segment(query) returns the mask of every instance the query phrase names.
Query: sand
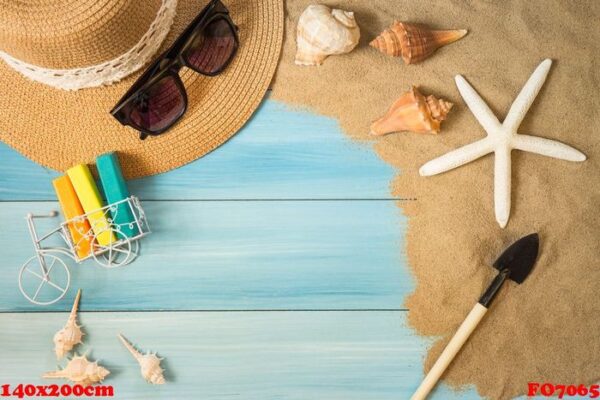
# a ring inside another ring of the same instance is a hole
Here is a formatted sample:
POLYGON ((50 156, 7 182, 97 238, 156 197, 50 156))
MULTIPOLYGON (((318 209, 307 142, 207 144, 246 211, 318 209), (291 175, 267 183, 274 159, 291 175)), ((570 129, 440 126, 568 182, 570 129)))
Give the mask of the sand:
POLYGON ((392 196, 418 198, 417 202, 398 202, 409 219, 406 249, 410 267, 416 279, 416 288, 406 301, 411 326, 421 335, 438 337, 423 363, 427 371, 495 273, 489 265, 506 246, 525 234, 537 231, 541 237, 541 252, 534 272, 523 285, 507 284, 481 324, 443 378, 454 387, 473 383, 481 395, 495 399, 508 399, 526 393, 529 380, 559 384, 589 384, 600 381, 600 305, 598 285, 600 281, 600 212, 599 144, 600 140, 600 30, 597 26, 600 2, 592 0, 579 2, 518 0, 501 2, 481 1, 477 2, 441 1, 427 2, 343 1, 343 8, 355 11, 362 35, 360 45, 351 54, 328 58, 321 67, 300 67, 294 65, 296 19, 309 0, 288 1, 284 50, 273 88, 273 98, 339 119, 342 128, 356 140, 369 140, 378 155, 399 170, 390 187, 392 196), (493 209, 493 155, 444 174, 426 178, 418 176, 418 169, 424 162, 486 135, 458 94, 452 77, 462 73, 501 120, 526 80, 544 57, 555 60, 547 81, 519 131, 566 142, 589 156, 585 163, 573 163, 517 151, 512 154, 512 213, 507 228, 501 229, 495 221, 493 209), (414 83, 426 94, 433 94, 456 103, 439 136, 398 133, 375 139, 368 135, 370 122, 385 112, 388 106, 414 83), (437 28, 468 28, 469 34, 459 42, 446 46, 421 64, 406 66, 401 60, 384 56, 366 44, 396 18, 437 28))

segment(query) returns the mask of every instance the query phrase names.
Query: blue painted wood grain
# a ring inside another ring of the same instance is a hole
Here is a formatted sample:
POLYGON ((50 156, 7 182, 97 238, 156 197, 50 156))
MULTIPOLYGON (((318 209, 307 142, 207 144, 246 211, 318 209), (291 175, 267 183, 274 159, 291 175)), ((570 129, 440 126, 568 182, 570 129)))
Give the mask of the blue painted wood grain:
MULTIPOLYGON (((405 263, 403 236, 406 220, 393 201, 148 201, 143 203, 153 233, 142 240, 142 253, 136 261, 125 267, 109 270, 99 267, 91 259, 79 265, 69 261, 73 288, 70 298, 80 286, 88 295, 89 310, 308 309, 401 309, 404 296, 412 290, 413 282, 405 263)), ((18 292, 17 281, 19 268, 34 252, 24 218, 28 212, 45 213, 59 206, 54 202, 5 202, 0 210, 0 220, 8 229, 0 230, 3 276, 0 282, 0 311, 41 310, 30 303, 18 292)), ((38 232, 44 234, 55 228, 60 218, 38 220, 38 232)), ((69 298, 42 310, 62 310, 69 298)))
MULTIPOLYGON (((426 343, 416 340, 405 324, 405 312, 220 312, 80 313, 80 320, 86 333, 85 342, 78 350, 87 352, 112 372, 103 384, 113 385, 116 399, 213 399, 236 398, 247 400, 287 400, 324 399, 331 400, 408 399, 422 378, 421 361, 426 343), (153 387, 142 380, 137 363, 115 337, 120 332, 145 351, 156 351, 165 361, 167 384, 153 387)), ((21 383, 44 384, 63 382, 40 379, 41 374, 57 367, 52 345, 52 336, 65 322, 67 313, 46 313, 33 316, 29 314, 0 314, 0 349, 3 355, 0 370, 2 383, 16 384, 21 383)), ((478 399, 473 391, 455 393, 440 385, 430 400, 478 399)), ((84 292, 81 305, 86 309, 89 298, 84 292)))
MULTIPOLYGON (((378 159, 368 143, 356 143, 349 140, 340 132, 337 123, 334 119, 312 115, 306 112, 293 111, 278 102, 266 100, 246 126, 225 145, 197 161, 167 173, 131 181, 130 185, 131 193, 143 199, 251 199, 328 198, 389 198, 389 183, 394 174, 393 168, 378 159)), ((0 200, 54 200, 55 196, 50 181, 57 173, 41 167, 20 155, 0 142, 0 200)))
MULTIPOLYGON (((131 182, 132 192, 149 201, 144 203, 154 231, 144 242, 140 260, 125 269, 108 271, 87 263, 72 267, 73 286, 84 288, 81 318, 87 334, 85 347, 113 371, 107 384, 115 384, 118 399, 214 399, 234 397, 248 399, 407 399, 422 378, 421 361, 428 343, 406 328, 404 311, 290 311, 304 309, 399 309, 413 284, 402 253, 406 221, 392 201, 281 201, 287 199, 390 199, 388 185, 395 172, 373 154, 368 143, 358 144, 345 139, 334 120, 292 110, 267 100, 240 133, 217 151, 176 171, 131 182), (166 359, 169 385, 153 388, 142 381, 131 357, 121 348, 114 335, 120 330, 144 349, 158 350, 166 359), (117 312, 113 310, 279 309, 287 311, 117 312), (180 201, 201 199, 281 199, 277 201, 180 201)), ((0 143, 0 201, 5 201, 0 212, 0 253, 4 277, 0 283, 0 377, 3 383, 45 383, 37 376, 57 365, 52 352, 51 335, 64 324, 65 313, 14 313, 5 311, 41 309, 27 304, 16 289, 17 268, 32 252, 23 217, 27 211, 42 212, 56 207, 50 181, 57 174, 36 165, 0 143)), ((441 386, 432 399, 478 399, 474 391, 455 393, 441 386)), ((75 289, 63 301, 43 311, 69 309, 75 289)), ((49 230, 56 222, 45 221, 49 230)))

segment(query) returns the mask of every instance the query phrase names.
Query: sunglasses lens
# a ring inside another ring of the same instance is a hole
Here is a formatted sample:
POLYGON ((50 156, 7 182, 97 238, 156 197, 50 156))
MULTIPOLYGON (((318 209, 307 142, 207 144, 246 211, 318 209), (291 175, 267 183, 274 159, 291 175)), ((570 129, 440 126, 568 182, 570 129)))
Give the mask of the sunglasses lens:
POLYGON ((165 76, 139 95, 133 102, 129 116, 131 121, 139 127, 151 132, 158 132, 174 124, 185 111, 185 98, 181 88, 174 76, 165 76))
POLYGON ((200 73, 213 74, 221 70, 229 61, 234 55, 237 48, 237 44, 233 28, 228 21, 223 18, 217 18, 209 23, 203 30, 203 34, 197 35, 193 42, 183 55, 188 65, 200 73))

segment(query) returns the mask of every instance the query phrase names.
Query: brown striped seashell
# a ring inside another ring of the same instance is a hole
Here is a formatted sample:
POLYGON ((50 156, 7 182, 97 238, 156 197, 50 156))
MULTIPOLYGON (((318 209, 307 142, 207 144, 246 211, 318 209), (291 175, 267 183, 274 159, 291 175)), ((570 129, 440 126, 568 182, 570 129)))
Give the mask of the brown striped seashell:
POLYGON ((392 26, 384 31, 369 44, 383 53, 396 57, 401 56, 406 64, 415 64, 429 57, 434 51, 443 46, 459 40, 467 34, 467 30, 430 30, 420 25, 406 23, 395 21, 392 26))
POLYGON ((381 118, 372 123, 371 128, 371 134, 376 135, 384 135, 388 133, 404 131, 410 131, 420 133, 432 133, 436 134, 440 132, 441 122, 445 119, 453 104, 442 99, 438 99, 432 95, 426 97, 421 94, 414 85, 411 90, 401 95, 381 118))

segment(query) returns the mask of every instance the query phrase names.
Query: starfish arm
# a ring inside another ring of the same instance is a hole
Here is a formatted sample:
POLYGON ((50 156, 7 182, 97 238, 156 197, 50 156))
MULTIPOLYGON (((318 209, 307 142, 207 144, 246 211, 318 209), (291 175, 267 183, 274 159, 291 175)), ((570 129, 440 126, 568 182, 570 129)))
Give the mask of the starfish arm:
POLYGON ((479 158, 492 152, 493 148, 492 144, 488 138, 485 138, 457 149, 428 162, 421 167, 419 171, 421 176, 429 176, 438 174, 456 168, 479 158))
POLYGON ((494 198, 495 216, 497 221, 502 229, 506 226, 510 215, 511 203, 511 150, 509 146, 496 148, 495 154, 494 175, 494 198))
POLYGON ((587 160, 585 154, 574 148, 560 142, 544 138, 520 134, 513 137, 512 144, 513 148, 546 156, 569 161, 580 162, 587 160))
POLYGON ((455 82, 460 93, 472 113, 488 134, 495 131, 500 127, 500 123, 489 107, 470 84, 465 79, 462 75, 457 75, 455 78, 455 82))
POLYGON ((509 130, 515 130, 518 128, 535 99, 544 83, 549 72, 553 60, 546 59, 545 58, 535 70, 530 77, 513 103, 504 121, 503 125, 509 130))

